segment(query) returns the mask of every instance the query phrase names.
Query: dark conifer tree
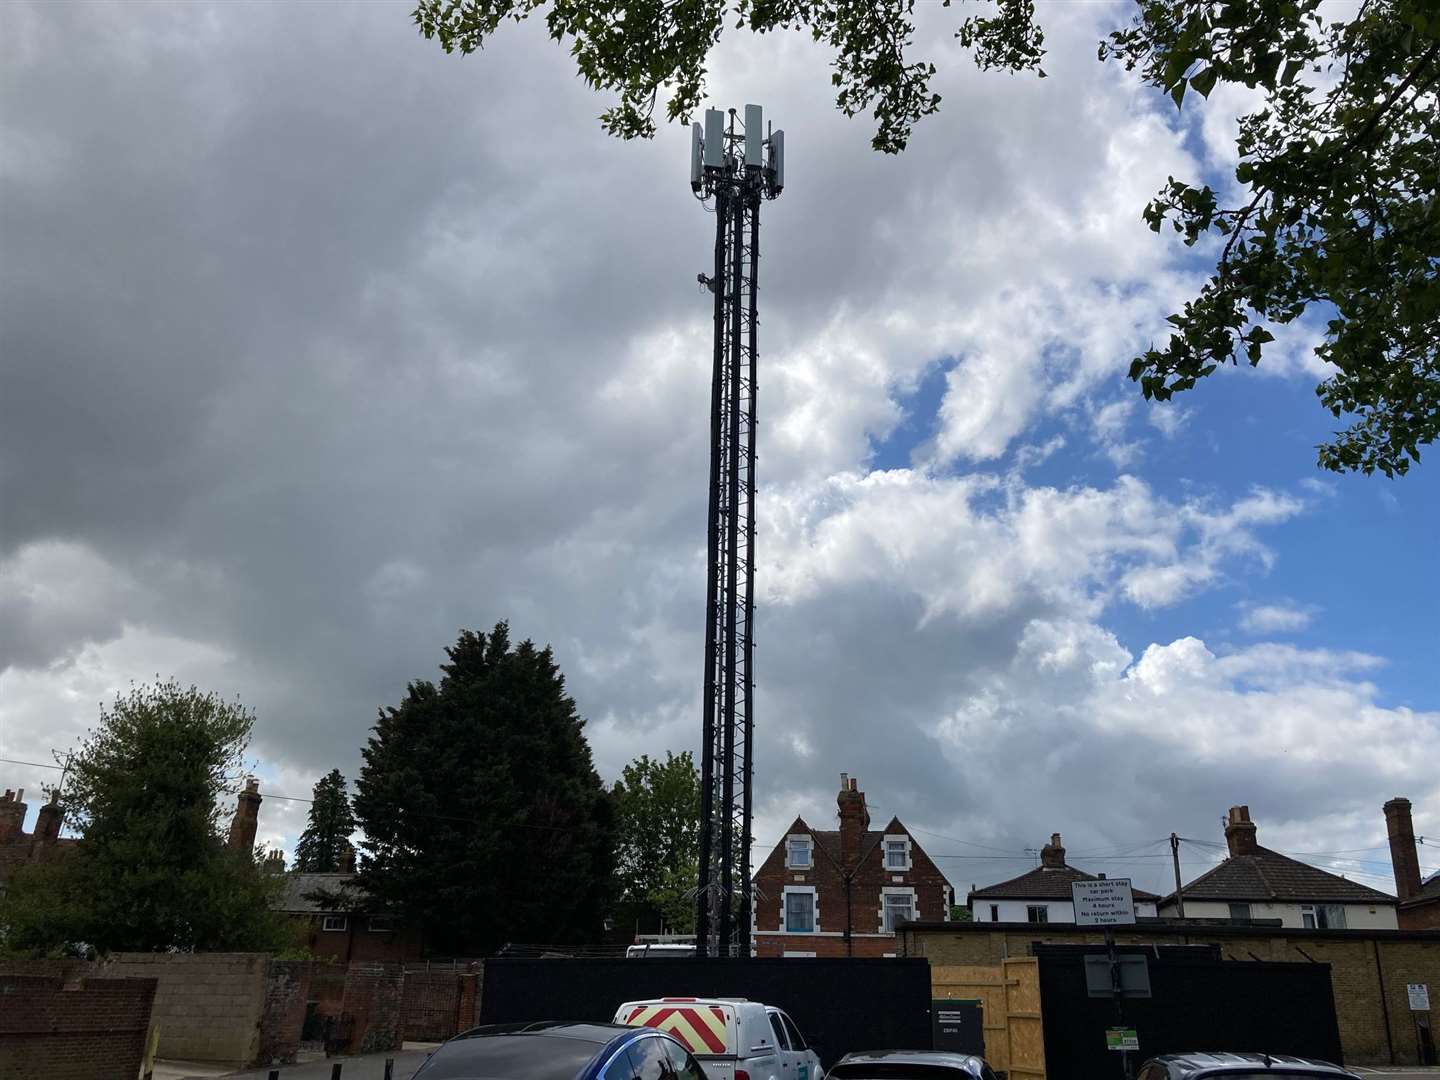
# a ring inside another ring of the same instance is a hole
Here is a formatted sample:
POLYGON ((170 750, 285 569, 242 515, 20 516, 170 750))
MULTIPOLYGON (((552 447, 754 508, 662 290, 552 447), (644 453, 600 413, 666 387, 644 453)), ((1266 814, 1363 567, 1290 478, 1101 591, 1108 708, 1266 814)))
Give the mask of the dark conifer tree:
POLYGON ((614 849, 613 803, 595 770, 583 725, 549 648, 538 649, 528 640, 513 648, 504 622, 488 634, 463 631, 448 653, 440 684, 416 680, 399 706, 382 709, 366 748, 354 806, 365 835, 361 885, 386 909, 424 930, 430 951, 452 955, 485 955, 507 942, 580 944, 599 938, 608 906, 614 849))
POLYGON ((314 873, 340 872, 352 850, 349 838, 356 828, 356 821, 348 799, 346 780, 338 769, 334 769, 314 785, 308 825, 297 842, 295 867, 298 871, 314 873))

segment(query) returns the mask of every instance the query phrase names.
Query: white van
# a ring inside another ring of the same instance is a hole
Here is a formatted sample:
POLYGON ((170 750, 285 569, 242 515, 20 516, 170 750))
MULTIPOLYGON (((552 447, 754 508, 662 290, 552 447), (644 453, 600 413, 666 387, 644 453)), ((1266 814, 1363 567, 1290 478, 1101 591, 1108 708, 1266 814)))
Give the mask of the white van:
POLYGON ((690 944, 667 942, 653 942, 629 945, 626 949, 626 958, 635 958, 692 957, 695 953, 695 944, 690 944))
POLYGON ((620 1024, 652 1027, 670 1034, 691 1050, 709 1080, 823 1080, 824 1074, 817 1054, 809 1048, 794 1022, 778 1008, 738 998, 669 997, 628 1002, 618 1008, 613 1022, 620 1024))

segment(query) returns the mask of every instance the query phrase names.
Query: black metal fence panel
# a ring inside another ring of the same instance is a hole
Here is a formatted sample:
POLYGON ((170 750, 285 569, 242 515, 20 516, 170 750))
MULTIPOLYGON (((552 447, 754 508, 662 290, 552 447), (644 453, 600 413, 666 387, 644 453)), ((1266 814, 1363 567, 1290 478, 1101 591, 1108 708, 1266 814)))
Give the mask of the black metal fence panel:
POLYGON ((610 1021, 623 1001, 662 997, 740 997, 778 1007, 788 1013, 827 1068, 846 1053, 863 1050, 931 1048, 931 981, 928 961, 923 959, 773 958, 731 959, 668 959, 487 959, 481 1007, 481 1023, 509 1023, 540 1020, 610 1021))
MULTIPOLYGON (((1329 964, 1217 960, 1208 956, 1120 947, 1121 954, 1147 952, 1152 997, 1123 1000, 1124 1027, 1135 1029, 1141 1050, 1130 1055, 1132 1071, 1143 1060, 1165 1053, 1220 1051, 1289 1054, 1341 1063, 1341 1049, 1329 964)), ((1048 1080, 1101 1080, 1121 1077, 1120 1052, 1106 1049, 1106 1029, 1118 1026, 1114 999, 1088 996, 1084 965, 1084 955, 1104 955, 1103 947, 1037 946, 1047 1074, 1048 1080)))

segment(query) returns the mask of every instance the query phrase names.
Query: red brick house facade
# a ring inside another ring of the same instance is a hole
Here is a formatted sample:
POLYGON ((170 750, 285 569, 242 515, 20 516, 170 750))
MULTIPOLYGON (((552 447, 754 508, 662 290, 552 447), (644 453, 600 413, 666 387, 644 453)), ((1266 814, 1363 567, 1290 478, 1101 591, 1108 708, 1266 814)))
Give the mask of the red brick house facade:
POLYGON ((879 957, 896 954, 895 926, 904 921, 948 921, 953 892, 949 882, 897 817, 880 830, 872 830, 864 795, 855 779, 843 774, 837 801, 840 829, 831 831, 813 829, 799 816, 753 877, 752 944, 756 956, 879 957))

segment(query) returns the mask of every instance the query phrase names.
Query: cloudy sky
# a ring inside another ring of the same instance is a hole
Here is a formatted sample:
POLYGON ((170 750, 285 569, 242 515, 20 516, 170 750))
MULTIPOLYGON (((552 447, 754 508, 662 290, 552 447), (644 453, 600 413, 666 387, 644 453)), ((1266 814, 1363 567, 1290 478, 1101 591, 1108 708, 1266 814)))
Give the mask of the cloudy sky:
MULTIPOLYGON (((434 670, 460 628, 495 624, 554 646, 607 781, 633 756, 698 745, 711 311, 694 278, 707 264, 714 226, 687 189, 687 132, 671 126, 650 144, 610 140, 595 121, 603 107, 539 25, 508 26, 481 55, 449 58, 414 33, 406 4, 9 4, 0 10, 0 751, 0 784, 34 791, 55 774, 31 766, 71 747, 117 689, 161 674, 237 696, 256 709, 255 766, 267 792, 302 796, 332 766, 353 776, 375 711, 434 670)), ((977 73, 950 40, 954 12, 926 11, 921 36, 946 102, 898 159, 871 153, 872 124, 833 111, 825 54, 802 36, 726 34, 708 91, 715 105, 760 102, 788 135, 787 192, 763 211, 756 832, 768 846, 796 813, 831 828, 840 771, 858 775, 876 816, 901 815, 961 890, 1021 873, 1052 830, 1063 833, 1074 863, 1162 887, 1171 830, 1186 838, 1187 874, 1213 859, 1225 807, 1248 802, 1264 843, 1389 889, 1381 802, 1405 793, 1440 865, 1440 576, 1434 568, 1440 477, 1430 463, 1400 483, 1317 473, 1313 448, 1334 426, 1314 401, 1316 326, 1289 327, 1260 371, 1224 371, 1172 406, 1143 403, 1123 371, 1203 277, 1206 256, 1146 230, 1139 211, 1169 175, 1226 185, 1238 94, 1174 105, 1095 57, 1095 42, 1125 8, 1046 5, 1047 80, 977 73)), ((303 824, 304 804, 270 799, 262 811, 261 838, 289 847, 303 824)))

